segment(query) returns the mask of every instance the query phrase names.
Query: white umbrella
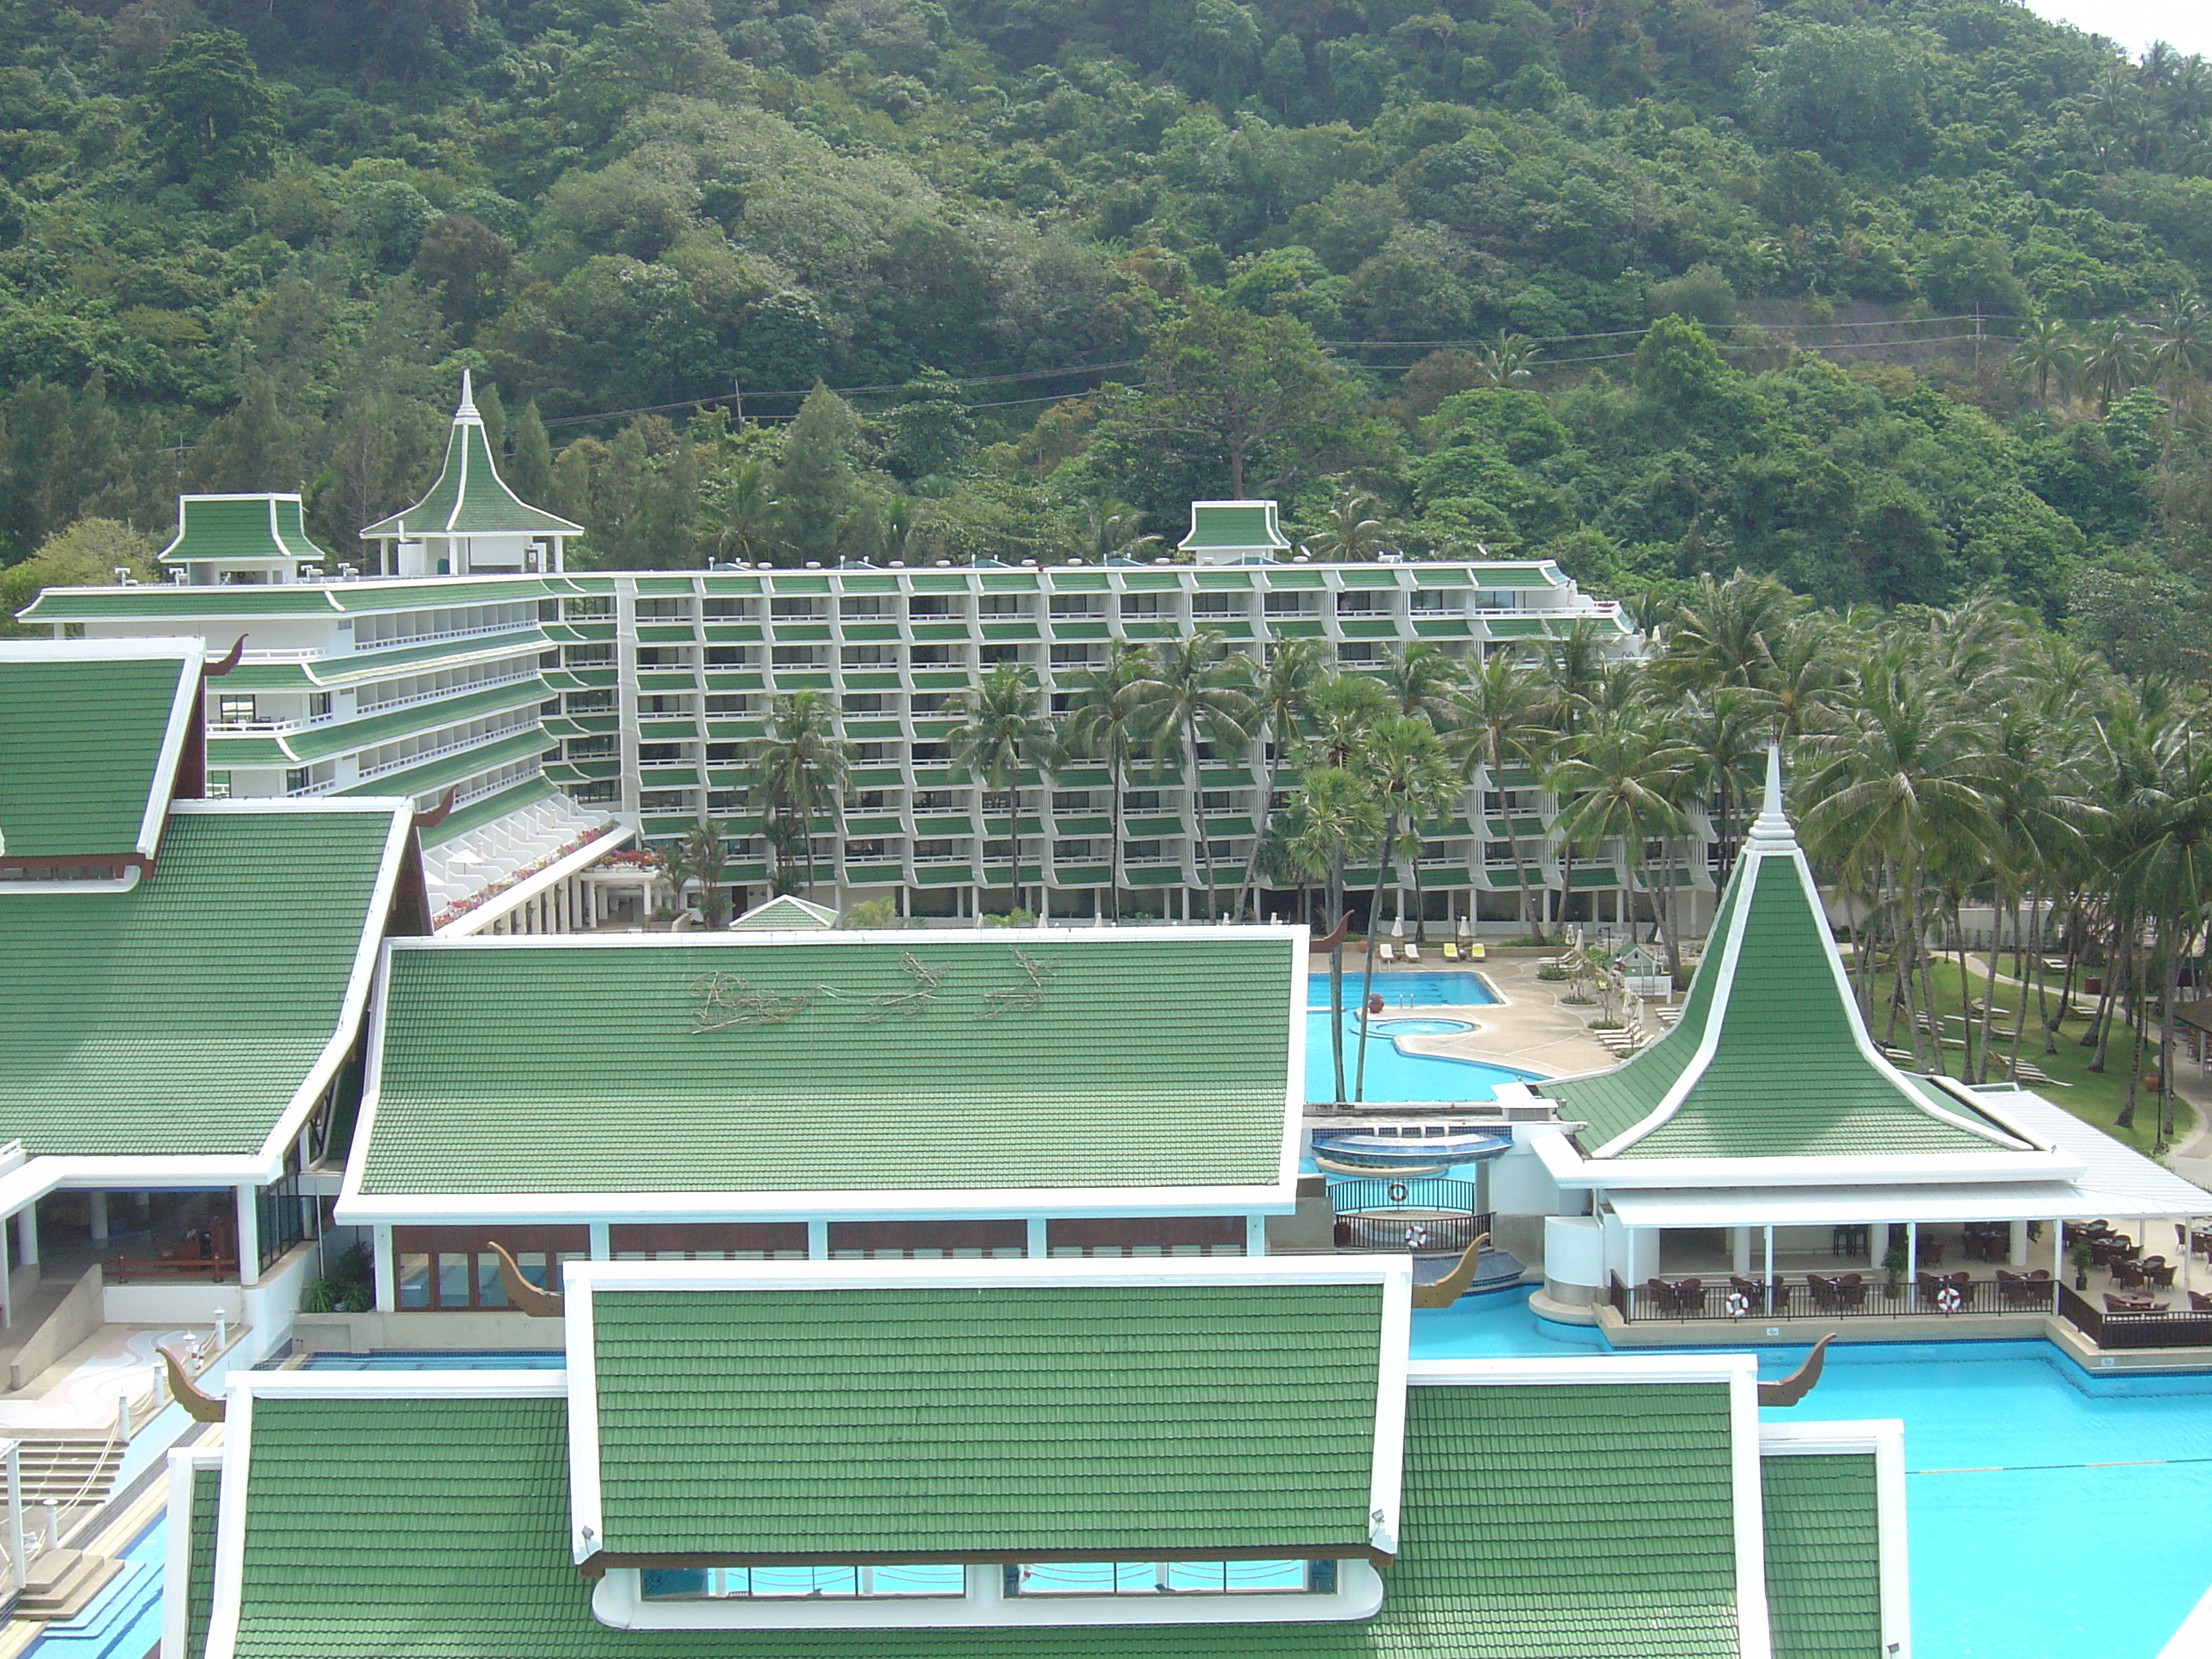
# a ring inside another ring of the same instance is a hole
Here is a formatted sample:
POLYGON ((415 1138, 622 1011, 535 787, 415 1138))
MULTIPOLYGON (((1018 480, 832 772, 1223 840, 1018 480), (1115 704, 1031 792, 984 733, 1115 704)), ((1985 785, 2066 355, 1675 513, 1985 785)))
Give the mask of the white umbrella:
POLYGON ((1462 939, 1468 938, 1471 933, 1470 918, 1463 914, 1457 920, 1457 931, 1459 937, 1462 939))
POLYGON ((1404 918, 1401 911, 1393 921, 1391 933, 1394 939, 1404 937, 1404 918))

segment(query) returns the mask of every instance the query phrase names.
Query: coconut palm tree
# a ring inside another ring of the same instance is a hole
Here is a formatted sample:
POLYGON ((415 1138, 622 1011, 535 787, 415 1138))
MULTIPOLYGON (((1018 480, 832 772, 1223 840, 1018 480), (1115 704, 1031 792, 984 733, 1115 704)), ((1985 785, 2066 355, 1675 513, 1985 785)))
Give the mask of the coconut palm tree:
POLYGON ((811 897, 816 886, 815 821, 826 817, 834 829, 841 823, 851 768, 851 745, 838 734, 837 711, 820 690, 805 689, 775 697, 764 735, 752 742, 746 787, 761 806, 764 833, 781 870, 793 841, 803 846, 807 894, 811 897))
POLYGON ((1138 696, 1155 760, 1176 760, 1191 797, 1190 821, 1199 838, 1205 872, 1208 921, 1213 919, 1216 883, 1212 838, 1206 833, 1201 770, 1201 739, 1219 753, 1241 757, 1249 744, 1247 724, 1251 717, 1251 700, 1241 684, 1245 678, 1242 658, 1231 658, 1219 633, 1203 629, 1186 640, 1165 642, 1158 650, 1151 675, 1139 684, 1138 696))
MULTIPOLYGON (((963 696, 960 720, 947 735, 954 762, 988 794, 1001 794, 1006 808, 1011 908, 1021 908, 1019 786, 1021 773, 1032 769, 1048 773, 1060 755, 1054 723, 1043 711, 1038 683, 1033 671, 1025 663, 1001 662, 963 696)), ((988 840, 980 875, 984 891, 989 889, 988 840)))
POLYGON ((1340 496, 1324 513, 1322 524, 1304 545, 1313 556, 1337 562, 1371 562, 1381 550, 1385 526, 1377 516, 1381 507, 1375 497, 1364 492, 1352 492, 1340 496))
POLYGON ((1498 791, 1507 842, 1511 851, 1522 927, 1538 945, 1546 943, 1541 915, 1531 916, 1526 864, 1511 811, 1505 809, 1506 778, 1509 769, 1541 770, 1555 730, 1545 718, 1548 696, 1536 670, 1509 653, 1499 653, 1469 662, 1454 701, 1446 734, 1447 747, 1469 783, 1498 791))
POLYGON ((702 890, 702 911, 705 926, 710 929, 722 927, 727 921, 728 892, 720 884, 726 861, 726 848, 721 827, 711 817, 702 819, 683 837, 684 861, 689 874, 699 881, 702 890))
POLYGON ((1312 689, 1328 672, 1329 658, 1327 645, 1319 640, 1290 639, 1271 644, 1265 664, 1251 672, 1247 687, 1251 705, 1250 737, 1264 751, 1264 782, 1254 817, 1254 838, 1231 914, 1241 917, 1252 896, 1259 874, 1261 848, 1271 832, 1273 801, 1286 757, 1302 733, 1312 689))
MULTIPOLYGON (((1460 793, 1460 778, 1436 732, 1425 719, 1393 714, 1376 723, 1355 768, 1382 810, 1381 831, 1376 844, 1374 887, 1370 906, 1370 941, 1360 1001, 1362 1018, 1353 1099, 1364 1101, 1364 1073, 1368 1023, 1365 1012, 1371 993, 1376 957, 1372 938, 1380 929, 1385 883, 1401 851, 1401 836, 1419 823, 1443 815, 1460 793)), ((1418 880, 1419 836, 1413 836, 1413 857, 1418 880)))
POLYGON ((2087 388, 2097 397, 2100 416, 2108 412, 2112 404, 2144 379, 2148 369, 2147 356, 2140 329, 2126 318, 2114 318, 2097 325, 2088 334, 2083 351, 2082 371, 2087 388))
POLYGON ((2081 368, 2081 350, 2066 325, 2054 319, 2038 318, 2024 325, 2007 360, 2007 370, 2015 380, 2033 384, 2037 407, 2045 409, 2051 405, 2051 390, 2055 384, 2063 394, 2081 368))
POLYGON ((1417 641, 1394 653, 1379 677, 1401 715, 1425 718, 1433 725, 1440 725, 1449 714, 1453 690, 1460 674, 1458 663, 1435 643, 1417 641))
POLYGON ((1104 763, 1109 771, 1110 812, 1109 884, 1112 912, 1117 920, 1121 916, 1123 884, 1123 812, 1128 768, 1141 749, 1145 717, 1142 688, 1151 682, 1155 668, 1149 647, 1116 642, 1106 665, 1085 669, 1077 680, 1066 718, 1066 744, 1070 753, 1104 763))
MULTIPOLYGON (((1632 929, 1632 889, 1640 884, 1651 890, 1645 875, 1647 842, 1669 840, 1689 827, 1680 803, 1692 786, 1699 760, 1694 750, 1650 711, 1632 708, 1594 713, 1572 745, 1551 766, 1546 784, 1559 794, 1563 808, 1554 832, 1586 856, 1599 857, 1608 844, 1618 844, 1620 916, 1632 929)), ((1669 903, 1653 902, 1655 925, 1671 965, 1680 963, 1670 919, 1673 879, 1671 860, 1663 859, 1669 903)))
MULTIPOLYGON (((1342 766, 1324 764, 1309 768, 1301 778, 1297 798, 1285 829, 1290 855, 1300 867, 1324 881, 1326 925, 1333 933, 1343 912, 1346 866, 1351 848, 1372 847, 1382 827, 1382 810, 1366 781, 1342 766)), ((1330 1022, 1335 1103, 1346 1101, 1343 1033, 1343 941, 1340 935, 1329 955, 1330 1022)))

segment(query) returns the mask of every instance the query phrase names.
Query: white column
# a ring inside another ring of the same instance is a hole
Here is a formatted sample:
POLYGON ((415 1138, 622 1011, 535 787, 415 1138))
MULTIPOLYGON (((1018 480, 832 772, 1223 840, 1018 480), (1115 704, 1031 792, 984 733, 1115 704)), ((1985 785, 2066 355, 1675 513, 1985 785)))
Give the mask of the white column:
POLYGON ((87 1194, 90 1238, 95 1243, 106 1243, 109 1236, 108 1198, 105 1189, 93 1189, 87 1194))
POLYGON ((0 1224, 0 1330, 12 1328, 12 1297, 10 1290, 12 1267, 8 1247, 7 1231, 4 1224, 0 1224))
POLYGON ((1751 1230, 1747 1225, 1731 1228, 1731 1271, 1738 1276, 1748 1277, 1751 1272, 1751 1230))
POLYGON ((604 1261, 612 1259, 611 1243, 611 1224, 605 1222, 592 1222, 589 1229, 589 1240, 590 1259, 596 1261, 604 1261))
POLYGON ((239 1277, 241 1286, 252 1284, 259 1278, 260 1271, 257 1189, 252 1184, 244 1184, 234 1188, 239 1262, 239 1277))
POLYGON ((2008 1266, 2014 1268, 2026 1267, 2028 1245, 2027 1230, 2028 1224, 2024 1218, 2010 1223, 2008 1249, 2008 1266))
POLYGON ((1906 1227, 1905 1252, 1907 1258, 1904 1281, 1909 1285, 1914 1283, 1917 1271, 1917 1221, 1908 1221, 1906 1227))
POLYGON ((808 1258, 811 1261, 825 1261, 829 1259, 828 1224, 827 1220, 818 1219, 807 1222, 808 1258))
POLYGON ((1775 1277, 1775 1229, 1771 1224, 1765 1226, 1765 1277, 1767 1284, 1771 1285, 1775 1277))
POLYGON ((35 1267, 40 1262, 38 1224, 35 1201, 17 1213, 18 1259, 21 1266, 35 1267))
POLYGON ((372 1256, 377 1309, 383 1312, 396 1311, 397 1270, 392 1226, 388 1224, 376 1224, 373 1228, 372 1256))
POLYGON ((1262 1214, 1255 1212, 1246 1215, 1246 1228, 1245 1252, 1248 1257, 1264 1256, 1267 1253, 1266 1224, 1267 1218, 1262 1214))
POLYGON ((1048 1222, 1044 1217, 1034 1216, 1026 1218, 1025 1255, 1030 1259, 1043 1259, 1048 1255, 1048 1222))

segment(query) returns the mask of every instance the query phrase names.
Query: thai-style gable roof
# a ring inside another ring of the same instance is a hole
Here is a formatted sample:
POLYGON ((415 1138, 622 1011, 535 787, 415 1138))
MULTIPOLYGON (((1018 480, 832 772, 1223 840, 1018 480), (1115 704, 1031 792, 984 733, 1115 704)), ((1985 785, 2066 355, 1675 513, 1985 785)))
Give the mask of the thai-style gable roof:
POLYGON ((744 912, 730 925, 735 928, 751 931, 817 930, 833 928, 838 921, 837 911, 792 895, 778 895, 744 912))
POLYGON ((1928 1080, 1908 1075, 1883 1056, 1870 1037, 1826 922, 1816 882, 1783 809, 1778 750, 1771 751, 1765 808, 1747 835, 1676 1029, 1610 1072, 1541 1085, 1565 1117, 1583 1122, 1575 1139, 1585 1159, 1715 1159, 1907 1155, 1930 1158, 2032 1152, 2030 1144, 1928 1080))
POLYGON ((453 416, 442 471, 424 497, 411 507, 367 526, 360 532, 364 539, 378 540, 428 534, 441 536, 511 533, 580 536, 582 526, 521 501, 501 477, 489 448, 481 415, 473 401, 471 375, 465 369, 461 398, 453 416))
POLYGON ((310 539, 304 526, 302 500, 297 493, 255 493, 252 494, 182 495, 179 500, 179 522, 177 535, 158 556, 161 563, 176 565, 201 562, 233 562, 265 561, 329 562, 331 556, 310 539))

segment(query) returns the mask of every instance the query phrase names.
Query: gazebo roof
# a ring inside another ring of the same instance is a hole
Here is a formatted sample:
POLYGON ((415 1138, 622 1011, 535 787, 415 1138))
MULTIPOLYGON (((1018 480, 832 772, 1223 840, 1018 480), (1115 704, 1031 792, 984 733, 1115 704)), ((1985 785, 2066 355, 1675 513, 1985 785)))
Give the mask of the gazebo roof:
POLYGON ((1677 1028, 1613 1070, 1542 1086, 1566 1117, 1585 1123, 1575 1138, 1585 1159, 1717 1159, 1901 1156, 1936 1158, 2032 1152, 2035 1148, 1970 1104, 1892 1065, 1872 1042, 1826 923, 1817 885, 1783 807, 1779 749, 1771 750, 1764 810, 1750 829, 1677 1028))
POLYGON ((366 539, 397 538, 405 535, 461 535, 510 533, 582 535, 582 526, 520 501, 500 477, 489 449, 481 416, 473 402, 471 375, 465 369, 460 401, 453 416, 443 470, 426 495, 412 507, 365 527, 360 533, 366 539))
POLYGON ((731 924, 732 927, 747 930, 823 930, 836 927, 839 914, 833 909, 791 895, 778 895, 744 912, 731 924))

